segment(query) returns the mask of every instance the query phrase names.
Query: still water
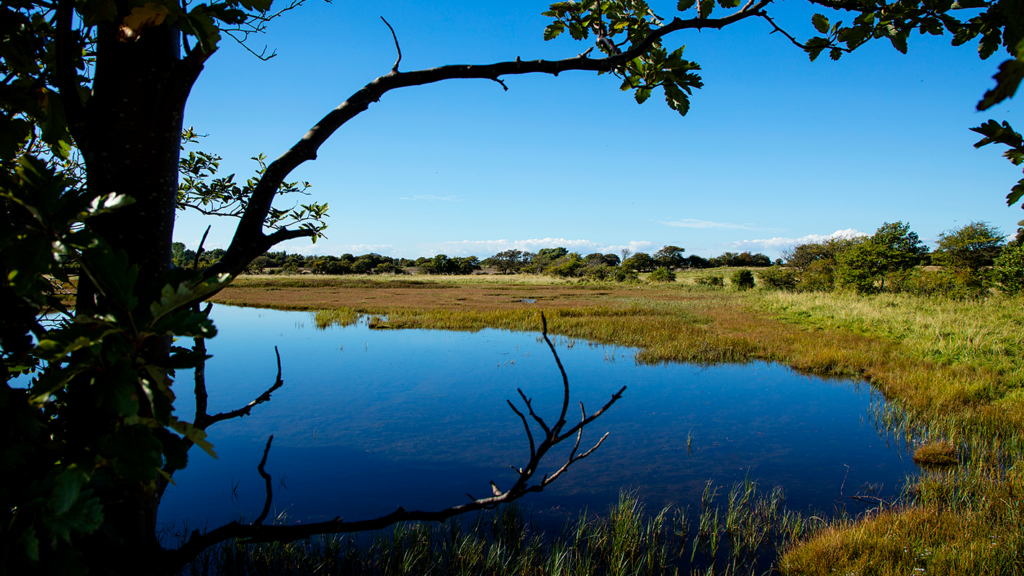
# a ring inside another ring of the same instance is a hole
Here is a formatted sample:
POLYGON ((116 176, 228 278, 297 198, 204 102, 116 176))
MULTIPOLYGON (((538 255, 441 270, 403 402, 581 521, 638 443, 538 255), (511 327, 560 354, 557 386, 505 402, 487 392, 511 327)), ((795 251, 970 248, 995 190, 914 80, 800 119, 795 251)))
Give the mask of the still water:
MULTIPOLYGON (((526 465, 529 449, 521 422, 505 403, 509 398, 523 408, 516 389, 521 388, 547 422, 556 420, 562 394, 561 377, 550 352, 537 334, 486 330, 475 333, 417 330, 370 330, 363 324, 317 330, 311 314, 218 306, 212 314, 221 335, 208 342, 207 382, 210 414, 237 409, 254 399, 273 383, 276 372, 274 346, 280 349, 285 385, 248 417, 220 423, 208 429, 219 460, 193 448, 188 468, 176 474, 159 511, 162 523, 214 526, 241 516, 255 517, 263 507, 264 482, 255 470, 269 435, 275 435, 266 468, 274 479, 274 512, 285 512, 290 522, 306 522, 341 517, 354 521, 386 514, 397 508, 435 510, 488 494, 491 479, 505 490, 516 476, 508 467, 526 465)), ((635 490, 650 509, 671 504, 695 508, 708 479, 725 488, 748 477, 766 489, 782 485, 790 509, 831 513, 869 486, 890 498, 916 468, 907 454, 873 426, 870 405, 883 401, 865 384, 806 377, 779 365, 760 363, 706 367, 684 364, 636 366, 631 349, 600 346, 558 338, 555 343, 571 383, 571 421, 579 415, 579 401, 592 413, 623 385, 628 387, 622 399, 584 432, 584 449, 608 431, 610 436, 596 453, 574 465, 555 485, 523 500, 537 522, 565 520, 582 512, 606 513, 622 489, 635 490)), ((181 372, 176 387, 179 417, 192 420, 191 374, 181 372)), ((557 470, 566 453, 551 453, 540 472, 557 470)))

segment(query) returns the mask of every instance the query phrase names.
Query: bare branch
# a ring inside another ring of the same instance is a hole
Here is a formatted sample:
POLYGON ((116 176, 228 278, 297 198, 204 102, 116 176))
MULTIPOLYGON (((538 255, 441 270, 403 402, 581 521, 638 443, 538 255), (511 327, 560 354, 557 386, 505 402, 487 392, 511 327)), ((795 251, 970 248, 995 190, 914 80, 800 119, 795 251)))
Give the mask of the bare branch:
POLYGON ((485 65, 451 65, 410 72, 399 72, 395 70, 370 82, 325 116, 294 145, 268 166, 249 199, 248 208, 239 223, 233 239, 224 256, 206 271, 207 278, 223 272, 237 274, 256 256, 273 246, 261 230, 280 185, 296 167, 307 161, 315 160, 320 146, 347 122, 367 109, 389 91, 401 88, 425 85, 452 79, 496 79, 510 75, 539 73, 557 75, 564 71, 576 70, 606 72, 613 70, 643 55, 665 35, 685 29, 720 28, 758 14, 772 0, 758 0, 756 3, 722 18, 712 19, 675 19, 668 24, 653 31, 626 51, 603 58, 591 59, 585 53, 575 57, 561 60, 508 61, 485 65))
POLYGON ((398 73, 398 69, 402 58, 402 55, 399 43, 395 32, 393 28, 387 20, 381 15, 381 19, 386 25, 389 29, 393 37, 397 53, 397 58, 391 70, 392 73, 398 73))
POLYGON ((765 12, 761 12, 759 16, 768 22, 773 28, 773 32, 779 32, 788 39, 796 46, 802 49, 806 48, 804 44, 801 43, 786 31, 777 25, 773 19, 765 12))
POLYGON ((535 413, 532 406, 532 399, 527 398, 521 389, 517 389, 517 391, 526 405, 531 416, 542 428, 546 434, 550 434, 551 430, 540 416, 535 413))
POLYGON ((262 478, 265 480, 266 492, 266 497, 264 507, 261 513, 252 525, 261 525, 268 514, 272 503, 272 480, 270 475, 266 473, 264 469, 266 462, 273 438, 273 435, 270 435, 264 451, 262 459, 259 464, 257 470, 262 478))
POLYGON ((522 421, 529 441, 530 449, 530 458, 532 459, 536 454, 533 436, 531 430, 524 414, 516 408, 514 404, 508 399, 507 402, 511 409, 519 416, 522 421))

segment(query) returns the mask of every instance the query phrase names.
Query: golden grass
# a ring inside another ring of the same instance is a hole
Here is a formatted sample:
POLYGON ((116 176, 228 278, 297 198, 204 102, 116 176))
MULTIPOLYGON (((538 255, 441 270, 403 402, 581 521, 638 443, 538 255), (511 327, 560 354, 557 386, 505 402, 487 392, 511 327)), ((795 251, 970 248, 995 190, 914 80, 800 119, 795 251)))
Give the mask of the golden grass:
POLYGON ((920 446, 914 451, 913 458, 914 462, 920 465, 929 466, 950 466, 958 463, 955 447, 949 441, 943 440, 938 440, 925 443, 920 446))
POLYGON ((447 278, 400 277, 406 284, 372 278, 352 280, 277 280, 244 279, 218 296, 218 300, 275 307, 346 308, 346 318, 359 313, 387 316, 377 327, 470 330, 489 328, 528 331, 539 330, 539 309, 546 313, 550 333, 638 349, 639 362, 683 361, 705 363, 763 360, 781 362, 808 373, 863 378, 885 394, 890 406, 905 409, 893 424, 969 446, 970 460, 951 472, 927 472, 913 487, 915 505, 886 510, 865 518, 837 521, 787 553, 780 564, 786 574, 920 574, 923 567, 928 574, 1024 573, 1021 530, 1024 483, 1021 479, 1024 415, 1024 298, 997 297, 971 302, 899 295, 860 296, 838 293, 797 294, 698 287, 693 282, 701 273, 690 272, 665 285, 578 284, 515 276, 453 282, 447 278))
POLYGON ((915 487, 917 505, 895 509, 883 509, 869 516, 834 522, 808 539, 791 547, 778 561, 781 573, 791 576, 849 574, 886 576, 924 574, 935 575, 1024 574, 1024 541, 1020 527, 1024 514, 1024 501, 1020 497, 1024 479, 1017 466, 1006 469, 979 460, 954 472, 926 472, 915 487))

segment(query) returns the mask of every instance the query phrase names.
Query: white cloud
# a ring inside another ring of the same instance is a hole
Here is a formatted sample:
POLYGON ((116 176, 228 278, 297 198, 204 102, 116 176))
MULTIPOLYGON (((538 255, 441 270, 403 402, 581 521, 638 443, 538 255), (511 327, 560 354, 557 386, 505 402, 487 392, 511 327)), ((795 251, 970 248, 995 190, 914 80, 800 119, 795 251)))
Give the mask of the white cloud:
POLYGON ((382 254, 386 254, 394 251, 394 246, 387 244, 355 244, 349 245, 327 244, 320 242, 316 244, 309 244, 292 246, 288 245, 281 245, 271 250, 285 250, 290 253, 296 253, 306 255, 328 255, 339 256, 346 253, 357 255, 367 254, 372 252, 382 254))
POLYGON ((681 227, 703 229, 717 228, 726 229, 738 229, 755 230, 754 224, 741 224, 723 223, 694 219, 683 219, 676 221, 660 221, 661 224, 674 227, 681 227))
POLYGON ((869 234, 850 228, 852 229, 839 230, 829 235, 822 235, 814 234, 808 235, 798 238, 786 238, 776 237, 768 239, 764 239, 746 240, 724 243, 723 246, 746 250, 752 249, 779 250, 798 245, 808 243, 817 243, 832 239, 861 237, 869 234))
POLYGON ((631 241, 625 245, 608 245, 584 239, 577 239, 553 238, 549 237, 540 239, 509 240, 505 239, 495 240, 472 240, 444 242, 430 245, 429 249, 432 254, 443 253, 449 255, 476 255, 482 257, 489 256, 506 250, 515 249, 524 251, 535 252, 542 248, 564 247, 571 251, 588 252, 617 253, 623 248, 628 248, 634 252, 649 250, 653 243, 646 241, 631 241))
POLYGON ((403 200, 414 200, 437 201, 457 201, 458 197, 455 195, 451 195, 442 197, 434 195, 418 195, 410 197, 402 197, 398 199, 403 200))

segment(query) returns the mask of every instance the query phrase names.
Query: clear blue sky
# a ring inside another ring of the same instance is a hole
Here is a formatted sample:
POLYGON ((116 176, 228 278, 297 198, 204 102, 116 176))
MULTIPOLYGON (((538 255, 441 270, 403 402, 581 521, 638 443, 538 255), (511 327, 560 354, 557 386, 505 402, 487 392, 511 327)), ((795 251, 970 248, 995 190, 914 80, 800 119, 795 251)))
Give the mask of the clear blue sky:
MULTIPOLYGON (((824 55, 815 63, 762 21, 749 20, 722 30, 691 31, 670 37, 669 46, 686 45, 685 57, 701 64, 705 87, 694 92, 690 114, 683 118, 666 106, 659 92, 641 107, 613 76, 580 72, 507 78, 508 92, 489 80, 459 80, 391 92, 343 128, 293 177, 313 183, 312 196, 331 205, 327 238, 312 246, 308 240, 288 242, 279 248, 308 254, 375 253, 412 258, 436 254, 488 256, 504 249, 563 246, 583 252, 653 251, 669 243, 705 257, 744 249, 776 256, 779 249, 805 239, 846 231, 872 232, 884 222, 908 221, 924 241, 971 221, 986 221, 1012 234, 1024 211, 1005 206, 1005 195, 1022 174, 992 146, 976 151, 971 145, 981 137, 967 129, 993 118, 1024 127, 1019 97, 980 114, 974 108, 1006 53, 981 61, 974 44, 953 48, 948 37, 912 36, 909 55, 901 55, 882 39, 834 62, 824 55)), ((226 38, 193 89, 184 122, 209 135, 200 147, 225 157, 221 167, 245 180, 255 165, 249 158, 261 152, 277 158, 325 114, 363 85, 388 71, 395 59, 394 42, 379 16, 389 19, 401 42, 404 71, 449 64, 574 56, 587 47, 564 35, 551 43, 541 40, 548 2, 446 2, 440 5, 398 1, 324 3, 315 0, 274 22, 251 46, 277 50, 278 57, 263 63, 226 38)), ((227 247, 236 221, 181 215, 174 236, 194 249, 208 223, 214 224, 206 248, 227 247)), ((810 9, 796 0, 773 6, 778 22, 803 39, 811 35, 810 9)), ((665 19, 676 15, 674 0, 650 4, 665 19)))

